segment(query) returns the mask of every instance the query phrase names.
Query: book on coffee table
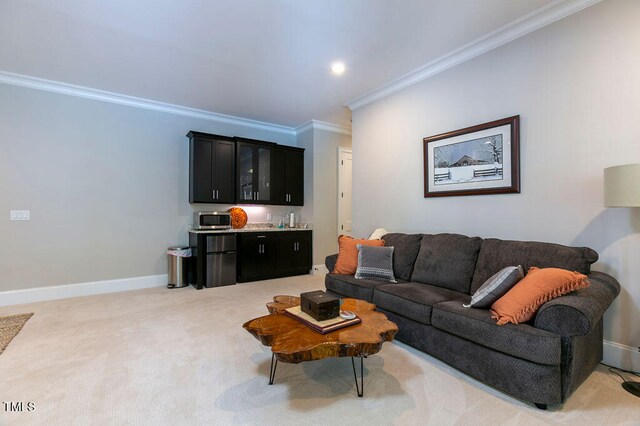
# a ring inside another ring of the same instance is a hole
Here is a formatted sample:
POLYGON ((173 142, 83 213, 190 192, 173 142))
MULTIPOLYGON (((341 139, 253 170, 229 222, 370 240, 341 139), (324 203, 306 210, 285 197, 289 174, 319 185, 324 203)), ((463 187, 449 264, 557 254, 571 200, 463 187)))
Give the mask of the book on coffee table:
POLYGON ((322 321, 318 321, 309 315, 301 311, 300 305, 284 309, 285 314, 301 322, 319 333, 324 334, 353 325, 360 323, 361 319, 356 315, 355 318, 349 319, 344 319, 338 315, 338 317, 322 321))

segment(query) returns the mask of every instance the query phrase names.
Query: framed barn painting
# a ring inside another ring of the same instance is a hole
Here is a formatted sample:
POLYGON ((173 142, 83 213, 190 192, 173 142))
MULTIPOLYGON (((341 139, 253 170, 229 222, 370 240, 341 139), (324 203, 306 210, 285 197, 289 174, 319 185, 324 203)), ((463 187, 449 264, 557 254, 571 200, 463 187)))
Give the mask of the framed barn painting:
POLYGON ((514 116, 450 132, 424 138, 424 197, 472 195, 514 193, 520 193, 519 146, 519 115, 514 116))

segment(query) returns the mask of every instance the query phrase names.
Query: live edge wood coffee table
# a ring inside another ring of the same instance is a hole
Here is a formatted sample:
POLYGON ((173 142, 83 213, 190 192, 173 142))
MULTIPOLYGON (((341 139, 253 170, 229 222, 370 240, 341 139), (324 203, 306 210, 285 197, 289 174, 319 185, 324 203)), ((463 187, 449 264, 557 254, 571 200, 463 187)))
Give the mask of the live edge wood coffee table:
POLYGON ((352 311, 361 318, 362 323, 324 334, 320 334, 298 321, 284 314, 284 309, 301 304, 298 296, 275 296, 272 302, 266 304, 270 314, 246 322, 243 327, 264 345, 271 347, 272 351, 269 384, 273 384, 278 361, 289 363, 298 363, 333 357, 351 357, 356 389, 359 397, 363 397, 363 359, 380 351, 383 342, 392 341, 398 329, 396 324, 388 320, 384 314, 374 311, 375 305, 362 300, 345 298, 341 309, 352 311), (360 358, 360 385, 357 379, 354 357, 360 358))

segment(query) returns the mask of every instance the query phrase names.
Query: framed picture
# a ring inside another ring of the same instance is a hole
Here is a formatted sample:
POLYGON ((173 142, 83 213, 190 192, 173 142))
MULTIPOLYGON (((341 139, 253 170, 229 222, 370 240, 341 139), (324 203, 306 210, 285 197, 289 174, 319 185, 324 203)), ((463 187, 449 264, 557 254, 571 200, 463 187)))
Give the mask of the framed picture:
POLYGON ((519 115, 514 116, 450 132, 424 138, 424 197, 495 194, 520 192, 519 158, 519 115))

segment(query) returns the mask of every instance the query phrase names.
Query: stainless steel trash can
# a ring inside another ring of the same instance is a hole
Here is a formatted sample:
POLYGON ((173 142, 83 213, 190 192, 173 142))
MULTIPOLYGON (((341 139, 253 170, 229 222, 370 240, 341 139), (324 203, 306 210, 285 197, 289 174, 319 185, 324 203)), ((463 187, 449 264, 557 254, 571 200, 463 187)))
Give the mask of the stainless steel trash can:
POLYGON ((173 247, 169 247, 167 251, 168 259, 168 288, 181 288, 189 285, 189 262, 191 255, 191 247, 175 246, 173 247))

